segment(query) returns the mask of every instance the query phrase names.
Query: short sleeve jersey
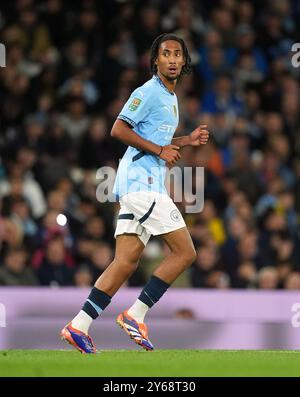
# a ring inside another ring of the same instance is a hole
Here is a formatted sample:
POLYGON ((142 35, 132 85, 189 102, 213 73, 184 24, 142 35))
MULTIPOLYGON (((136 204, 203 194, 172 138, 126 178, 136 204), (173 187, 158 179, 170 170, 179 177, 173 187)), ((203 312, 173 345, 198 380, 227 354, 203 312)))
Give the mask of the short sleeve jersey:
MULTIPOLYGON (((178 105, 176 94, 169 91, 158 76, 154 75, 150 80, 134 91, 126 103, 117 118, 126 122, 133 127, 134 131, 143 138, 161 146, 169 145, 171 142, 179 122, 178 105)), ((116 195, 117 199, 128 193, 140 191, 153 191, 166 194, 165 181, 166 168, 165 161, 157 156, 137 149, 129 146, 119 164, 118 170, 113 189, 113 193, 116 195)))

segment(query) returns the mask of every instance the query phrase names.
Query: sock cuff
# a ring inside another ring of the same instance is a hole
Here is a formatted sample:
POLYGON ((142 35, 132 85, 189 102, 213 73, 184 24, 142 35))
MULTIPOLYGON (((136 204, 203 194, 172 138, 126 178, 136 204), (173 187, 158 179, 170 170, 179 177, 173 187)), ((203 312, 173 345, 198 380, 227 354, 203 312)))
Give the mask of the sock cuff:
POLYGON ((111 300, 111 296, 110 296, 103 291, 102 291, 95 287, 93 287, 88 298, 89 299, 95 303, 103 309, 109 304, 111 300), (102 305, 105 305, 105 307, 102 307, 102 305))
POLYGON ((111 297, 109 295, 95 287, 93 287, 88 297, 88 298, 82 308, 82 310, 95 320, 103 310, 108 306, 111 301, 111 297))
POLYGON ((170 284, 166 283, 165 281, 154 275, 152 275, 149 282, 152 280, 159 286, 163 288, 167 288, 166 289, 170 287, 170 284))
POLYGON ((150 308, 160 299, 170 286, 171 285, 167 283, 161 279, 153 275, 152 275, 150 279, 142 291, 139 297, 138 298, 140 301, 144 303, 150 308))

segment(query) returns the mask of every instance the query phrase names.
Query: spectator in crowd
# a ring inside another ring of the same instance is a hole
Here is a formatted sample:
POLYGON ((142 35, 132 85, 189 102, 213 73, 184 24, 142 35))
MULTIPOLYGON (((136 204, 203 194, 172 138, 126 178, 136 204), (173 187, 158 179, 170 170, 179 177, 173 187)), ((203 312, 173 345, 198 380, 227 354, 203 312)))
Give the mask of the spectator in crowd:
POLYGON ((48 241, 44 250, 37 251, 34 255, 33 260, 33 264, 35 268, 41 285, 46 286, 67 286, 72 285, 74 273, 74 263, 73 259, 65 247, 63 237, 59 235, 55 235, 48 241))
POLYGON ((74 274, 74 285, 78 287, 91 287, 93 284, 93 276, 91 272, 88 267, 84 266, 79 266, 81 267, 78 267, 74 274))
POLYGON ((198 287, 207 288, 219 282, 215 280, 215 277, 218 278, 218 274, 216 273, 218 269, 218 258, 216 250, 208 246, 203 246, 197 249, 197 257, 195 263, 191 269, 191 273, 190 277, 191 279, 191 283, 193 287, 198 287))
POLYGON ((234 288, 251 288, 254 284, 256 276, 256 268, 255 263, 254 263, 250 261, 244 261, 239 265, 232 284, 234 288))
POLYGON ((103 166, 107 165, 107 162, 113 158, 113 152, 111 146, 111 140, 107 136, 107 127, 105 119, 102 117, 97 117, 92 120, 89 130, 85 133, 80 144, 78 158, 80 167, 84 169, 93 169, 95 170, 103 166))
POLYGON ((28 255, 26 249, 22 247, 16 247, 8 250, 4 257, 4 260, 0 267, 0 285, 5 286, 27 286, 38 285, 38 280, 34 272, 31 268, 27 266, 28 259, 28 255))
POLYGON ((93 282, 97 281, 96 280, 99 276, 107 267, 111 262, 112 260, 113 254, 112 250, 108 244, 104 243, 96 243, 90 257, 90 261, 89 263, 91 272, 93 276, 93 282))
POLYGON ((257 277, 256 284, 258 289, 268 289, 268 290, 272 289, 276 289, 278 286, 278 275, 277 270, 273 267, 266 266, 268 267, 264 267, 258 272, 257 277))
POLYGON ((300 288, 300 272, 292 272, 288 274, 284 284, 284 288, 290 290, 299 290, 300 288))
POLYGON ((30 210, 29 204, 27 202, 23 197, 18 197, 20 198, 16 198, 11 202, 10 215, 11 220, 17 224, 22 229, 24 242, 30 251, 31 252, 36 246, 36 238, 38 231, 38 227, 31 215, 30 210))

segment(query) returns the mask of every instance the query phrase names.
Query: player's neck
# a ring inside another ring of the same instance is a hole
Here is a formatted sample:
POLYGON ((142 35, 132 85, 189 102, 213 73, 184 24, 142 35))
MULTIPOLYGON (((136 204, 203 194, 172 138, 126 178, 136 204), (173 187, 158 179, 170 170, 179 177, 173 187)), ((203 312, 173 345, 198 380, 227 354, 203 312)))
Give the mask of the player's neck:
POLYGON ((175 89, 177 81, 177 79, 171 81, 167 79, 166 79, 158 70, 157 75, 169 91, 173 93, 175 89))

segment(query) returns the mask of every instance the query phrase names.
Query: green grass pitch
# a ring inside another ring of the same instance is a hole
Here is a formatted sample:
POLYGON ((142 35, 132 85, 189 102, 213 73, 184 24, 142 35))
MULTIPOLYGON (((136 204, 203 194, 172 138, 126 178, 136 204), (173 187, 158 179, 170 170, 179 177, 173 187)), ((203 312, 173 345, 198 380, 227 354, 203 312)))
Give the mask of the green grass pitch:
POLYGON ((152 377, 168 376, 181 377, 192 376, 199 377, 204 376, 208 377, 247 376, 269 376, 273 377, 292 376, 300 377, 300 351, 242 351, 190 350, 157 350, 152 352, 119 350, 106 350, 94 355, 82 355, 76 351, 17 350, 0 351, 0 376, 36 377, 43 376, 63 376, 67 377, 76 376, 112 377, 121 376, 141 376, 152 377))

